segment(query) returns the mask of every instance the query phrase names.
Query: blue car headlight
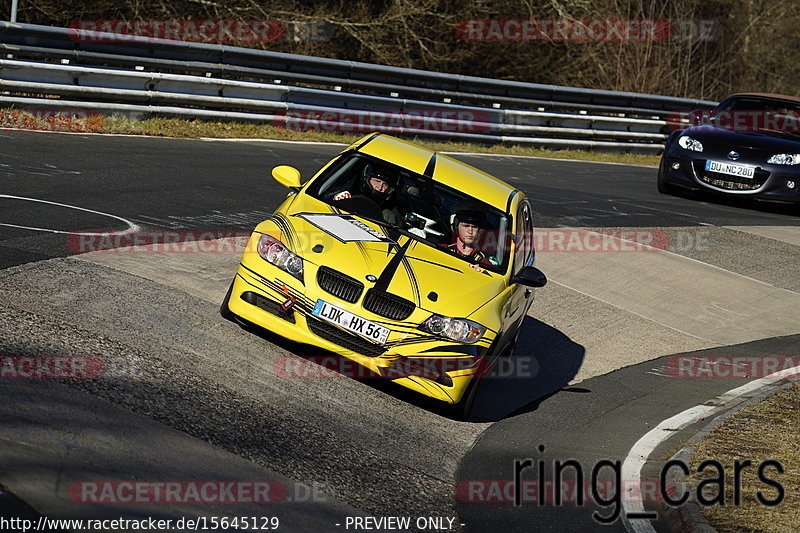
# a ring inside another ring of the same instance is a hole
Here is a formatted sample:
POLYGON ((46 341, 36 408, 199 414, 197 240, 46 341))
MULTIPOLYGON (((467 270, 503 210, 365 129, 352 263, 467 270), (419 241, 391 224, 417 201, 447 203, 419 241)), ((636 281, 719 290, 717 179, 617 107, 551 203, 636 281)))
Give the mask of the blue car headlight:
POLYGON ((474 343, 478 341, 486 331, 485 327, 479 324, 469 320, 442 316, 434 314, 425 321, 422 325, 424 329, 433 334, 443 336, 458 342, 467 343, 474 343))
POLYGON ((790 154, 785 153, 781 154, 776 154, 770 157, 767 161, 768 164, 785 165, 795 165, 800 164, 800 154, 790 154))
POLYGON ((677 142, 679 146, 686 150, 696 152, 703 152, 703 146, 701 142, 691 137, 684 135, 679 138, 677 142))
POLYGON ((292 252, 280 241, 268 235, 262 234, 258 241, 257 250, 259 255, 265 260, 292 275, 302 281, 303 271, 303 259, 292 252))

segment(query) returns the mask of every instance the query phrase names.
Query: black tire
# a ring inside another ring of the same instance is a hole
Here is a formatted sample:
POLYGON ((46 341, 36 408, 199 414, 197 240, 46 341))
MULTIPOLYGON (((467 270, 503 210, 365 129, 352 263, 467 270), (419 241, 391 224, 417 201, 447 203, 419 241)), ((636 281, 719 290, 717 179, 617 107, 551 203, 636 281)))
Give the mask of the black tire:
POLYGON ((657 180, 657 186, 658 192, 662 194, 673 195, 675 194, 674 189, 668 184, 664 180, 664 168, 665 162, 662 158, 662 162, 659 168, 657 180))
POLYGON ((232 293, 233 285, 232 281, 231 284, 220 306, 220 315, 225 319, 236 323, 236 315, 231 312, 229 308, 229 303, 232 293))
POLYGON ((521 335, 524 325, 525 316, 527 316, 527 312, 521 319, 516 331, 512 342, 508 348, 507 348, 505 356, 510 358, 515 349, 521 335))
MULTIPOLYGON (((480 385, 485 377, 490 374, 494 365, 487 359, 483 359, 481 364, 476 370, 475 374, 468 385, 460 401, 451 407, 452 412, 455 419, 463 421, 469 421, 471 413, 480 385)), ((512 344, 506 347, 503 352, 493 361, 496 361, 504 357, 508 357, 512 354, 514 345, 512 344)))
POLYGON ((480 380, 480 377, 473 377, 467 387, 459 402, 450 407, 453 417, 457 420, 464 421, 468 421, 472 410, 477 393, 480 380))

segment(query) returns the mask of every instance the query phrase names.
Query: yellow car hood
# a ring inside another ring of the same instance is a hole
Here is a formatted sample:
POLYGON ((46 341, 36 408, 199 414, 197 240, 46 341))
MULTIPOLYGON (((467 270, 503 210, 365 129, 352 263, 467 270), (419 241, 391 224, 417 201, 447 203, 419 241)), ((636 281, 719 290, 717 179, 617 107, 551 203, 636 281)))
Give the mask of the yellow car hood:
MULTIPOLYGON (((362 282, 367 289, 374 286, 413 302, 422 309, 447 316, 466 317, 503 291, 507 285, 502 275, 483 269, 475 269, 470 264, 432 246, 398 233, 389 232, 376 224, 338 210, 327 204, 301 193, 289 199, 276 212, 271 219, 259 225, 255 231, 271 234, 279 238, 305 260, 318 266, 325 266, 342 272, 362 282), (339 227, 348 230, 354 218, 356 229, 363 225, 373 232, 373 239, 381 239, 387 242, 368 242, 348 239, 348 235, 337 233, 339 227)), ((306 279, 306 285, 317 281, 306 279)))

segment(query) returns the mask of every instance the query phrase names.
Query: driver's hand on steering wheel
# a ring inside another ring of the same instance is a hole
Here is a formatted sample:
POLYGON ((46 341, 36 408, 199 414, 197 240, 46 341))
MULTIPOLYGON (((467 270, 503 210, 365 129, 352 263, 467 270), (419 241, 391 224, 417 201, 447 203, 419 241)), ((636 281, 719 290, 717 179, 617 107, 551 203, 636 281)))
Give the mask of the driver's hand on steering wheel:
POLYGON ((333 196, 332 200, 335 201, 343 200, 352 198, 352 194, 348 191, 343 191, 333 196))

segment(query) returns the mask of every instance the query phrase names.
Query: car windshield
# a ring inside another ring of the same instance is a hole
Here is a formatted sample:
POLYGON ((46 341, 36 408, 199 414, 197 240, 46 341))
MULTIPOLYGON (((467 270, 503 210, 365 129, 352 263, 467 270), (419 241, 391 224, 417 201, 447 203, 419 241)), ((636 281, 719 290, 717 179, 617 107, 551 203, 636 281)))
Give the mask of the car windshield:
POLYGON ((762 132, 775 133, 795 137, 800 136, 800 103, 772 98, 744 97, 730 98, 722 103, 713 111, 713 119, 714 125, 724 128, 739 131, 762 132))
POLYGON ((311 183, 306 193, 344 211, 364 217, 474 265, 498 272, 505 272, 508 261, 510 220, 505 213, 473 197, 421 175, 383 161, 359 154, 347 154, 311 183))

